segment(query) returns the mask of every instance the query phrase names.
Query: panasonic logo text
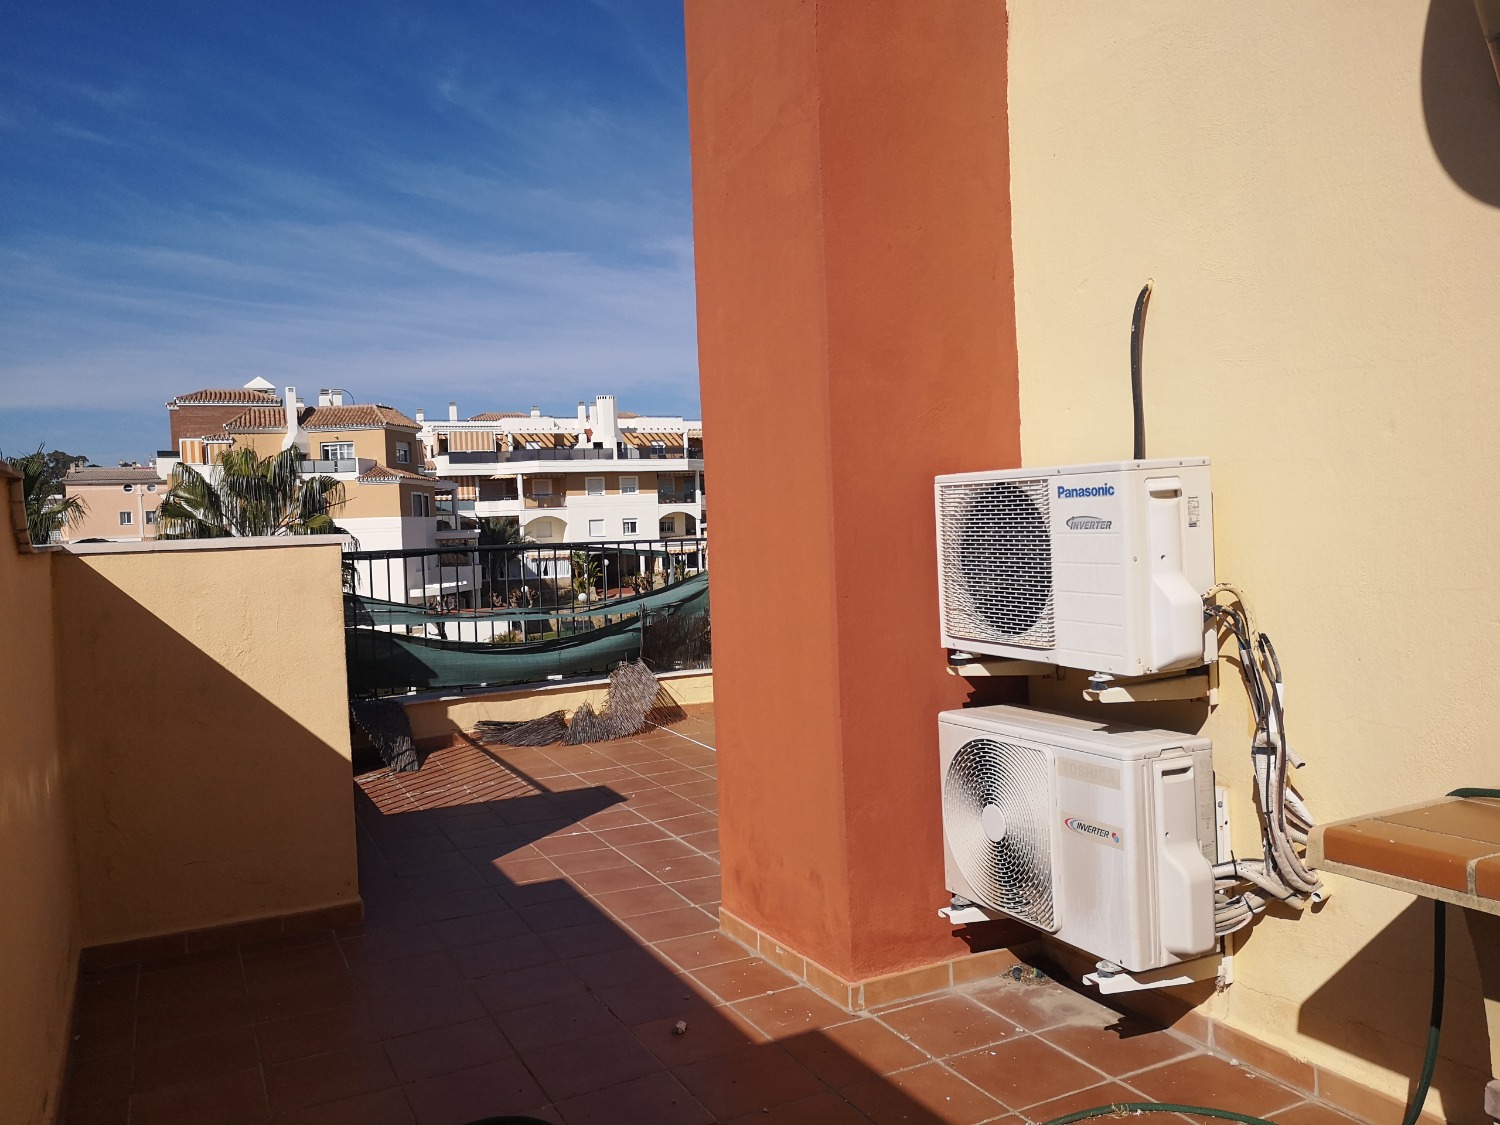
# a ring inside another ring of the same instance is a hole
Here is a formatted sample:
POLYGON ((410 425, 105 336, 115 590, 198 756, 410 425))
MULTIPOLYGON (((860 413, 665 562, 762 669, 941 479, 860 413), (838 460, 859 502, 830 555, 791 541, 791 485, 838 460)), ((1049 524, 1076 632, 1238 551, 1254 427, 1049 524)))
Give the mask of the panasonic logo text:
POLYGON ((1070 487, 1063 485, 1057 485, 1057 498, 1062 499, 1075 499, 1114 496, 1116 491, 1112 483, 1103 485, 1082 487, 1070 487))

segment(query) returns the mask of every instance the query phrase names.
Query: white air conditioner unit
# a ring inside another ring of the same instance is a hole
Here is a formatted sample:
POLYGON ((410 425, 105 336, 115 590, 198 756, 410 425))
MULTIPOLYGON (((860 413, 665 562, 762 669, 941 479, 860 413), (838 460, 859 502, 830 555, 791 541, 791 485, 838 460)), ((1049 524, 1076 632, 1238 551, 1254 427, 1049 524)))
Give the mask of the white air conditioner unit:
POLYGON ((1110 725, 1005 705, 943 712, 939 717, 946 886, 960 899, 1029 924, 1086 953, 1138 973, 1202 956, 1215 950, 1213 865, 1217 851, 1211 744, 1206 738, 1110 725))
POLYGON ((1123 676, 1139 676, 1203 665, 1213 656, 1201 598, 1214 584, 1213 533, 1209 462, 1203 458, 955 474, 936 477, 940 613, 944 647, 954 650, 1048 663, 1123 676))

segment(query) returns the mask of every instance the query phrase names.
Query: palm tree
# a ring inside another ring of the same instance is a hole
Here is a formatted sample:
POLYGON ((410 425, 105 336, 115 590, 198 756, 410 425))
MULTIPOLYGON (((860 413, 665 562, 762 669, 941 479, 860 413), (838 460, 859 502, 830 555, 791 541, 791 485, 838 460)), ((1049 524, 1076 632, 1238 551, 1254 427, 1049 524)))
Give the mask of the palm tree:
POLYGON ((85 459, 45 453, 42 445, 34 453, 10 460, 9 464, 22 475, 24 503, 30 541, 39 545, 50 542, 54 534, 66 527, 76 527, 82 520, 88 508, 80 497, 66 497, 63 493, 63 475, 72 464, 81 462, 85 459))
POLYGON ((168 490, 157 513, 159 539, 193 539, 258 536, 342 534, 331 513, 345 503, 344 484, 330 476, 302 476, 299 466, 301 453, 295 446, 262 459, 249 447, 229 449, 216 463, 217 471, 208 476, 180 463, 173 468, 168 490))

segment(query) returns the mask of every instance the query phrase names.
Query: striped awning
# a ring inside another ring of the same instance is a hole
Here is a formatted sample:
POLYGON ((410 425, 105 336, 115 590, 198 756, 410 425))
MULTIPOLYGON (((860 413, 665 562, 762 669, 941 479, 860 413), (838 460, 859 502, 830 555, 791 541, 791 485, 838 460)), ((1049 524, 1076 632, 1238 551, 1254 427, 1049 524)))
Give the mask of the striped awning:
POLYGON ((572 435, 561 433, 514 433, 512 436, 513 448, 522 449, 535 447, 548 449, 555 448, 571 448, 574 444, 575 439, 572 435))
POLYGON ((478 482, 460 480, 455 482, 456 488, 456 496, 458 500, 477 500, 478 496, 478 482))
POLYGON ((622 436, 626 444, 637 447, 649 448, 656 442, 668 447, 682 447, 684 439, 682 433, 658 432, 625 432, 622 436))
POLYGON ((448 432, 448 447, 450 452, 463 451, 494 451, 496 447, 496 432, 489 430, 454 430, 448 432))

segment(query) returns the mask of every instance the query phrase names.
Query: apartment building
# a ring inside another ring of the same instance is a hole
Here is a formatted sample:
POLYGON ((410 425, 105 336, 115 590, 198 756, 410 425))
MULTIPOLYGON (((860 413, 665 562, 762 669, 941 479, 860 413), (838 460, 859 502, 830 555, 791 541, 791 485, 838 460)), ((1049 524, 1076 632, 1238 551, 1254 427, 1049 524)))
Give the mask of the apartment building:
MULTIPOLYGON (((209 389, 181 396, 168 403, 176 449, 159 451, 157 465, 164 478, 178 462, 210 475, 218 458, 230 448, 251 448, 261 458, 294 446, 301 450, 303 474, 332 476, 344 484, 345 501, 333 517, 351 536, 350 550, 391 551, 473 545, 478 530, 462 530, 452 510, 453 486, 423 470, 419 423, 387 404, 355 402, 347 390, 321 388, 315 406, 304 403, 291 386, 279 397, 264 390, 261 379, 238 390, 209 389)), ((364 592, 404 601, 435 595, 439 585, 434 578, 431 591, 420 567, 398 564, 383 572, 382 589, 364 592)), ((443 589, 470 585, 467 567, 462 575, 447 574, 443 589)))
POLYGON ((481 413, 461 420, 456 403, 449 403, 447 420, 427 419, 421 409, 416 413, 428 469, 455 486, 457 513, 475 518, 502 517, 516 519, 524 536, 539 542, 627 541, 698 536, 707 531, 703 482, 702 422, 675 416, 645 416, 618 411, 614 395, 599 395, 592 403, 580 402, 575 417, 544 416, 541 411, 481 413))
POLYGON ((101 539, 123 542, 134 542, 156 538, 156 512, 167 489, 166 482, 153 467, 123 466, 119 467, 77 467, 69 471, 64 480, 65 495, 82 500, 85 511, 79 522, 64 529, 60 538, 70 542, 101 539))

